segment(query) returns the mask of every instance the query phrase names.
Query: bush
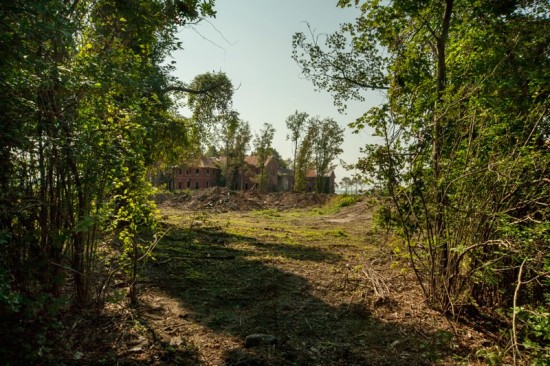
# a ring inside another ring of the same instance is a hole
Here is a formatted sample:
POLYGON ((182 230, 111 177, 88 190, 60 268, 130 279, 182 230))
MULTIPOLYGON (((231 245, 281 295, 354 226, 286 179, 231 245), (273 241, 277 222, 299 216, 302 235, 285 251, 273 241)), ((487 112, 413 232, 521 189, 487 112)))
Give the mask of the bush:
POLYGON ((361 201, 361 197, 357 195, 351 195, 345 194, 337 197, 336 207, 339 208, 350 206, 360 201, 361 201))

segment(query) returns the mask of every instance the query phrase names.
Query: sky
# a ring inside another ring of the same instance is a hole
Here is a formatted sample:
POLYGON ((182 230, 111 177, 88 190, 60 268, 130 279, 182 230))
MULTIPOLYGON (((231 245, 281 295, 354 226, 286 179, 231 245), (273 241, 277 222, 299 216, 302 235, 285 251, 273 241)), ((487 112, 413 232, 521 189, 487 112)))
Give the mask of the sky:
MULTIPOLYGON (((299 67, 292 58, 292 35, 297 32, 308 32, 307 22, 317 34, 335 32, 341 23, 353 21, 359 13, 358 9, 352 8, 342 9, 336 6, 336 0, 216 0, 217 17, 181 29, 177 36, 183 44, 183 50, 176 51, 172 56, 176 62, 174 75, 184 82, 190 82, 195 76, 207 72, 225 72, 236 88, 233 99, 233 106, 242 119, 249 122, 253 133, 259 131, 265 123, 271 123, 276 131, 272 146, 285 158, 292 157, 291 143, 286 138, 288 132, 285 122, 286 118, 297 110, 320 118, 330 117, 346 128, 342 154, 338 157, 348 163, 357 162, 360 146, 377 141, 368 129, 354 135, 347 126, 371 107, 382 103, 384 96, 378 90, 365 93, 366 101, 350 103, 344 115, 339 113, 330 94, 324 91, 316 91, 312 83, 303 77, 299 67)), ((346 172, 336 160, 338 166, 335 171, 338 183, 344 176, 351 176, 352 172, 346 172)))

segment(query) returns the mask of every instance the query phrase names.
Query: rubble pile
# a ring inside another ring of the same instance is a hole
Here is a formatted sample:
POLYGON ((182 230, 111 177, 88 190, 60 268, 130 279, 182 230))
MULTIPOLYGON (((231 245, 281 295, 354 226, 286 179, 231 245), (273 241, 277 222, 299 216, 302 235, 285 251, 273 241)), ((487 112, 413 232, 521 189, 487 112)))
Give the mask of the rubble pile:
POLYGON ((267 209, 282 209, 301 208, 324 204, 330 199, 331 195, 307 192, 286 192, 264 193, 255 190, 243 191, 232 191, 222 187, 213 187, 196 191, 177 193, 173 195, 161 194, 156 196, 155 199, 160 206, 194 210, 233 211, 243 211, 267 209))

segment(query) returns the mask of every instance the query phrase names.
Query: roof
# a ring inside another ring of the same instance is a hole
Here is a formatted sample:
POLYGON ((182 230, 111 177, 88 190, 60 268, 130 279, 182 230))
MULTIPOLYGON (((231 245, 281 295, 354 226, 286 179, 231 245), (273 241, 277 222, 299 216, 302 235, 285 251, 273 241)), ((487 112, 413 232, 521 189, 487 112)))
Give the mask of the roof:
POLYGON ((288 175, 293 176, 294 173, 293 170, 285 168, 280 167, 278 171, 278 174, 281 175, 288 175))
POLYGON ((183 166, 189 167, 192 168, 207 168, 218 169, 218 167, 213 160, 205 156, 202 156, 196 159, 184 162, 183 166))
MULTIPOLYGON (((307 170, 306 173, 306 178, 316 178, 317 176, 317 174, 315 170, 307 170)), ((334 175, 334 171, 332 170, 330 171, 329 171, 323 176, 326 177, 330 177, 334 175)))
MULTIPOLYGON (((250 165, 257 167, 258 167, 259 163, 259 157, 256 155, 252 155, 250 156, 246 156, 245 158, 245 162, 250 165)), ((264 164, 264 166, 266 166, 274 159, 273 155, 270 155, 266 160, 264 164)))
POLYGON ((317 177, 317 175, 315 171, 313 170, 307 170, 305 176, 305 177, 309 178, 313 178, 317 177))
POLYGON ((211 159, 205 156, 201 156, 198 160, 198 165, 199 167, 208 168, 218 168, 214 161, 211 159))

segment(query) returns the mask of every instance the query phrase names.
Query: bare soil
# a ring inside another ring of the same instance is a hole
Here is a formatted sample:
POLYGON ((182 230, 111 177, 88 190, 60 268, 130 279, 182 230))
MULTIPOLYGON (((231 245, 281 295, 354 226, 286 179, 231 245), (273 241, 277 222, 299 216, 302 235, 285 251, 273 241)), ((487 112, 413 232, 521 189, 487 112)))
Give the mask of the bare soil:
POLYGON ((188 194, 186 191, 174 195, 158 194, 155 198, 160 207, 165 208, 174 208, 192 210, 207 210, 211 212, 243 211, 263 209, 279 209, 302 208, 323 204, 329 200, 331 196, 327 194, 319 194, 308 192, 299 193, 293 192, 262 193, 256 190, 240 191, 233 191, 220 187, 214 187, 206 189, 190 191, 188 194))
POLYGON ((81 322, 91 330, 84 339, 72 339, 71 361, 82 364, 167 365, 430 365, 483 364, 475 355, 478 349, 490 347, 493 341, 469 326, 453 322, 427 307, 413 277, 391 248, 393 238, 386 233, 374 230, 372 220, 373 202, 367 198, 351 206, 338 209, 330 205, 330 196, 288 194, 268 195, 229 192, 218 188, 187 197, 179 196, 159 202, 168 232, 153 253, 154 259, 144 265, 140 291, 140 306, 133 308, 115 295, 124 295, 124 287, 112 292, 112 300, 101 313, 81 322), (274 336, 277 342, 246 347, 246 337, 255 334, 274 336))

